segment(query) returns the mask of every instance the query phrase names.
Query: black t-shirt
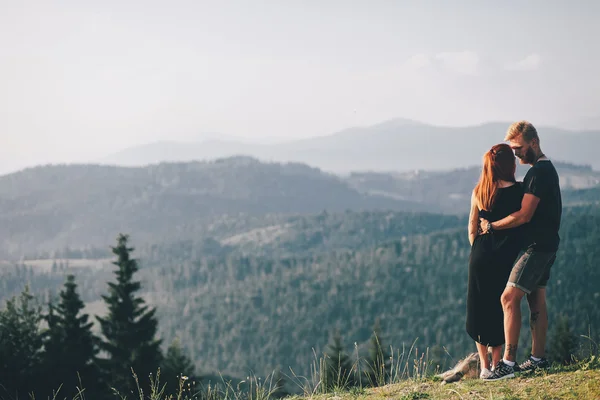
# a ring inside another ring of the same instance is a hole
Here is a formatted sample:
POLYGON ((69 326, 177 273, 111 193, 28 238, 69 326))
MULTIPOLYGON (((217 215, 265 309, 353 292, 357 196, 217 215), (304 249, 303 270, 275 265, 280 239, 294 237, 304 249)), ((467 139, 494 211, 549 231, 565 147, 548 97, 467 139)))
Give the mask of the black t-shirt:
POLYGON ((540 160, 531 167, 524 178, 523 185, 525 194, 530 193, 541 199, 531 220, 526 226, 525 230, 526 236, 526 247, 532 246, 536 249, 542 251, 556 251, 560 242, 559 231, 562 213, 562 202, 558 174, 552 162, 548 160, 540 160))

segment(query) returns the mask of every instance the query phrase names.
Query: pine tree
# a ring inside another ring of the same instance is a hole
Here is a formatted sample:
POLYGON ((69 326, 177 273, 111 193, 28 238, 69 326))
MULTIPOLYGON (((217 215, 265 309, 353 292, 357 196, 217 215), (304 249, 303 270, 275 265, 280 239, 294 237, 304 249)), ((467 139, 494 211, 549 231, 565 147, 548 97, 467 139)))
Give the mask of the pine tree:
POLYGON ((48 314, 45 316, 48 326, 44 342, 44 366, 47 371, 53 371, 48 375, 51 380, 47 388, 56 390, 58 385, 62 385, 60 392, 62 397, 74 398, 80 389, 84 389, 89 398, 96 388, 96 384, 99 378, 99 372, 96 361, 96 356, 98 352, 97 344, 98 340, 92 333, 93 322, 88 322, 89 316, 85 314, 79 315, 85 306, 77 291, 74 275, 69 275, 60 294, 60 303, 56 306, 50 302, 48 314))
POLYGON ((274 371, 270 380, 271 388, 271 396, 269 397, 276 398, 284 398, 290 395, 290 392, 286 388, 286 382, 285 377, 280 368, 278 368, 274 371))
POLYGON ((367 375, 368 383, 375 387, 385 385, 386 380, 389 376, 390 372, 390 359, 389 352, 385 347, 382 336, 379 319, 376 319, 373 329, 373 334, 370 340, 369 352, 365 374, 367 375))
POLYGON ((428 370, 436 374, 440 373, 446 370, 446 360, 444 348, 437 344, 431 346, 429 350, 428 357, 429 361, 427 366, 428 370))
POLYGON ((182 377, 186 377, 193 382, 198 382, 199 378, 195 376, 195 368, 193 363, 189 357, 185 355, 181 346, 179 339, 175 339, 171 344, 167 350, 167 352, 162 364, 160 381, 167 384, 166 391, 171 394, 175 394, 179 386, 179 382, 182 377))
POLYGON ((352 362, 344 347, 340 333, 336 330, 332 339, 332 343, 328 344, 326 353, 325 354, 325 363, 326 371, 324 383, 326 388, 330 390, 335 388, 339 389, 346 388, 353 386, 355 381, 353 374, 352 362))
POLYGON ((28 285, 18 298, 16 296, 8 300, 4 310, 0 311, 0 385, 0 398, 27 398, 30 394, 40 391, 39 378, 41 374, 41 365, 42 337, 39 326, 42 319, 41 307, 34 305, 34 297, 30 294, 28 285))
POLYGON ((142 288, 140 282, 133 281, 133 274, 139 270, 137 260, 130 258, 130 254, 134 249, 127 246, 128 235, 119 234, 116 247, 110 247, 118 259, 112 263, 118 267, 115 272, 118 281, 109 283, 109 294, 102 296, 108 308, 108 315, 104 318, 96 317, 100 324, 103 339, 100 344, 101 349, 106 352, 108 358, 100 361, 106 383, 123 395, 131 397, 132 392, 137 393, 137 384, 132 378, 132 373, 136 374, 140 382, 140 387, 147 388, 146 382, 151 373, 156 373, 161 363, 160 340, 155 339, 157 328, 156 309, 148 307, 143 299, 139 297, 135 297, 135 293, 142 288))
POLYGON ((556 326, 549 351, 551 359, 564 365, 566 365, 572 362, 572 356, 576 347, 576 338, 571 330, 568 318, 561 314, 557 319, 556 326))

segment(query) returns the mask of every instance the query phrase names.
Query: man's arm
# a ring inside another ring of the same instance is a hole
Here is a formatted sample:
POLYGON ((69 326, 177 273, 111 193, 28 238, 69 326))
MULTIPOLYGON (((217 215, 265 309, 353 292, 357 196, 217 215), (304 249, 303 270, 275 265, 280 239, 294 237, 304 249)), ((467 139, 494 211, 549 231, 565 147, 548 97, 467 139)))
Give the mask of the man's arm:
MULTIPOLYGON (((519 211, 515 212, 500 220, 496 221, 491 224, 493 230, 500 230, 514 228, 529 222, 532 218, 541 199, 532 194, 526 193, 523 198, 521 208, 519 211)), ((482 223, 482 230, 487 233, 487 223, 482 223)))

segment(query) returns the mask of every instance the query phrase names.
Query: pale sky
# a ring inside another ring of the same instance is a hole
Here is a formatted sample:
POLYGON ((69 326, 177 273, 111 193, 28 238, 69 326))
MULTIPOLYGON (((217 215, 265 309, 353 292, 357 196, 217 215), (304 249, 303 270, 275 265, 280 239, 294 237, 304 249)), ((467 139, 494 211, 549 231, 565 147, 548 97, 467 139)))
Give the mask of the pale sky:
POLYGON ((329 134, 352 126, 376 124, 391 118, 408 118, 434 124, 457 125, 526 118, 537 124, 549 124, 600 115, 600 1, 444 1, 362 1, 222 0, 218 1, 34 0, 0 0, 0 166, 55 161, 71 162, 95 159, 130 146, 161 140, 194 140, 209 132, 251 139, 270 137, 288 139, 329 134))

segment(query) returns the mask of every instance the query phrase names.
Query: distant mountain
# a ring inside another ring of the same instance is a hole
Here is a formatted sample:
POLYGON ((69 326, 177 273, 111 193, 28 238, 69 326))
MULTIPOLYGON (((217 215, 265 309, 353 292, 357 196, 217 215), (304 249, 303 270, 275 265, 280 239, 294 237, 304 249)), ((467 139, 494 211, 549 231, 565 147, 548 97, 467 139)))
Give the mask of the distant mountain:
POLYGON ((598 116, 593 116, 571 120, 557 124, 561 128, 572 130, 593 130, 597 131, 600 130, 600 115, 596 115, 598 116))
MULTIPOLYGON (((130 232, 142 243, 159 243, 210 237, 232 237, 241 232, 254 232, 249 236, 232 238, 243 242, 256 233, 262 240, 286 238, 286 222, 281 216, 352 210, 420 211, 461 215, 468 213, 470 193, 479 175, 479 168, 475 167, 442 172, 420 171, 401 173, 356 172, 346 176, 336 176, 300 163, 265 163, 251 157, 239 156, 205 162, 165 163, 142 167, 119 167, 96 165, 62 165, 37 167, 0 177, 0 259, 61 249, 67 246, 78 249, 94 247, 111 242, 119 232, 130 232)), ((600 184, 600 173, 588 167, 557 163, 565 196, 565 204, 590 204, 600 200, 597 190, 600 184)), ((526 167, 520 167, 519 174, 524 175, 526 167)))
POLYGON ((62 248, 66 245, 77 247, 95 246, 104 243, 111 243, 118 232, 129 232, 144 242, 153 243, 200 236, 212 221, 221 220, 227 216, 314 213, 323 211, 366 210, 380 209, 417 211, 426 209, 422 204, 360 193, 341 178, 301 164, 263 163, 249 157, 233 157, 209 162, 175 163, 132 168, 89 165, 50 166, 30 168, 16 173, 0 177, 0 257, 7 254, 14 255, 62 248))
MULTIPOLYGON (((389 197, 395 199, 430 204, 431 209, 441 212, 468 212, 470 197, 472 191, 479 178, 481 171, 481 167, 472 167, 445 171, 417 171, 398 173, 364 172, 354 172, 345 177, 352 187, 363 193, 389 197)), ((600 200, 598 189, 600 185, 600 171, 593 170, 590 166, 581 166, 559 162, 554 162, 560 176, 561 188, 566 195, 565 204, 587 203, 600 200)), ((517 179, 522 180, 529 167, 525 165, 517 164, 517 179)))
POLYGON ((262 151, 265 145, 249 143, 227 139, 209 139, 203 141, 191 142, 161 141, 133 147, 125 149, 119 152, 99 160, 99 163, 104 164, 123 166, 144 166, 166 162, 183 162, 212 160, 218 158, 228 157, 240 155, 248 155, 254 156, 262 151))
MULTIPOLYGON (((377 172, 423 170, 444 170, 469 167, 480 164, 483 153, 494 144, 502 142, 509 122, 489 123, 475 126, 459 127, 434 126, 407 120, 397 119, 372 126, 351 128, 331 135, 273 144, 256 144, 227 140, 212 140, 195 143, 162 142, 129 149, 99 161, 119 165, 144 165, 165 161, 179 161, 206 160, 237 155, 249 155, 265 161, 305 163, 329 172, 346 173, 353 171, 372 171, 377 172)), ((554 159, 588 165, 600 170, 600 159, 596 154, 596 149, 600 148, 600 130, 588 131, 576 131, 540 126, 538 128, 544 152, 554 159)))

